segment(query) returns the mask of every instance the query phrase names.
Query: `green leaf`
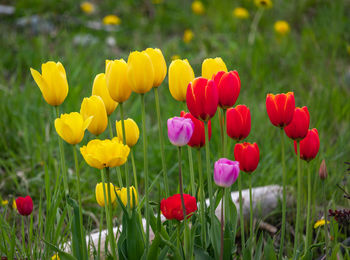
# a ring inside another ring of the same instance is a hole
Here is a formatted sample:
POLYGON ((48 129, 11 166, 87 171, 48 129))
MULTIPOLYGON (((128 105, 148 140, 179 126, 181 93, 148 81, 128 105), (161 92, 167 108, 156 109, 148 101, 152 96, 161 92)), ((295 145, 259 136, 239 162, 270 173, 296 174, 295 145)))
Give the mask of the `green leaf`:
POLYGON ((255 250, 254 259, 256 260, 260 260, 262 257, 262 252, 263 240, 263 236, 261 233, 255 250))
POLYGON ((211 243, 214 250, 216 260, 217 259, 219 259, 220 255, 221 238, 220 236, 221 228, 220 223, 217 217, 215 215, 214 217, 214 221, 215 222, 211 223, 210 232, 211 236, 210 237, 211 243))
POLYGON ((212 259, 209 254, 205 250, 201 248, 195 247, 194 250, 194 254, 195 258, 193 259, 198 260, 210 260, 212 259))
MULTIPOLYGON (((126 228, 127 230, 126 235, 128 239, 126 239, 127 247, 127 251, 128 259, 133 259, 137 260, 140 259, 144 252, 144 247, 145 247, 142 234, 140 223, 138 220, 138 216, 135 210, 133 210, 132 213, 130 220, 128 217, 127 221, 127 225, 126 228)), ((124 217, 127 217, 125 214, 124 217)), ((123 229, 125 228, 123 225, 123 229)))
POLYGON ((273 241, 270 237, 264 247, 264 259, 267 260, 277 260, 277 259, 274 248, 273 243, 273 241))
POLYGON ((57 247, 54 245, 43 239, 43 242, 48 246, 54 251, 58 253, 60 259, 63 260, 77 260, 77 258, 61 250, 57 247))
POLYGON ((158 259, 159 251, 161 240, 159 233, 156 233, 155 237, 149 249, 148 255, 147 256, 147 260, 153 260, 158 259))

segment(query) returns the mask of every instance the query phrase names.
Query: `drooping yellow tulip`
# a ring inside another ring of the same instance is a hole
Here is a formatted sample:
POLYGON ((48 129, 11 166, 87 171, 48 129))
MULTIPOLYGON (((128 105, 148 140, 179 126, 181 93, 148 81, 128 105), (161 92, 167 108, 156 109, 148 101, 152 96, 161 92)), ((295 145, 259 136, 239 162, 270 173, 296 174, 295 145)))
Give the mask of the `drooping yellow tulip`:
POLYGON ((92 96, 88 98, 84 98, 82 103, 81 106, 80 112, 84 119, 85 120, 89 117, 93 116, 92 120, 89 126, 88 127, 88 131, 93 134, 97 136, 104 132, 107 126, 108 122, 106 109, 103 101, 101 97, 94 95, 92 95, 92 96))
MULTIPOLYGON (((137 142, 139 138, 139 133, 140 135, 139 129, 136 123, 133 119, 127 118, 129 119, 124 120, 125 131, 126 135, 126 144, 130 147, 134 146, 137 142)), ((122 141, 123 141, 122 122, 120 121, 116 121, 116 129, 118 138, 122 141)))
POLYGON ((56 131, 60 137, 68 143, 73 145, 77 144, 81 142, 84 136, 84 133, 87 127, 88 127, 92 120, 92 116, 87 118, 84 120, 81 114, 76 112, 71 112, 73 113, 65 114, 61 114, 60 118, 55 119, 55 127, 56 131))
POLYGON ((156 87, 160 86, 163 81, 165 77, 167 72, 167 68, 165 60, 161 50, 157 48, 147 48, 145 51, 149 56, 151 59, 153 65, 154 73, 154 79, 153 86, 156 87))
POLYGON ((105 105, 106 110, 107 114, 108 115, 112 114, 116 107, 117 107, 118 103, 114 101, 111 97, 107 88, 105 73, 101 73, 97 75, 96 75, 95 79, 94 79, 92 91, 92 95, 96 95, 101 97, 105 105))
MULTIPOLYGON (((133 185, 129 187, 130 201, 130 207, 133 208, 133 207, 138 205, 138 195, 136 190, 133 185), (135 199, 135 204, 133 199, 133 198, 135 199)), ((116 191, 118 196, 122 202, 125 207, 127 206, 127 188, 117 188, 116 191)))
POLYGON ((182 60, 178 59, 171 62, 169 69, 168 83, 170 92, 174 99, 178 100, 179 101, 185 101, 186 99, 186 95, 188 84, 193 81, 195 76, 192 68, 187 59, 182 60))
POLYGON ((105 71, 106 75, 106 82, 109 93, 112 99, 118 103, 122 103, 129 99, 131 92, 131 88, 128 82, 127 75, 128 64, 122 59, 119 60, 106 60, 106 67, 105 71))
POLYGON ((217 57, 215 58, 209 58, 204 60, 202 64, 202 77, 209 79, 212 79, 212 76, 218 72, 220 71, 224 71, 227 72, 227 68, 224 62, 221 57, 217 57))
POLYGON ((44 98, 47 103, 53 106, 57 106, 61 105, 67 96, 68 92, 68 84, 65 70, 62 64, 59 62, 50 61, 42 64, 42 74, 35 70, 31 68, 30 69, 33 78, 37 84, 44 98))
POLYGON ((127 145, 123 145, 119 138, 116 137, 111 140, 110 139, 102 140, 96 139, 92 140, 86 145, 80 148, 80 152, 85 160, 90 166, 98 169, 102 169, 106 167, 114 167, 123 165, 126 161, 130 151, 130 149, 127 145))
POLYGON ((154 81, 154 74, 155 76, 153 65, 151 59, 148 54, 144 51, 141 52, 135 51, 129 54, 128 61, 128 70, 127 75, 129 84, 132 90, 133 91, 139 94, 143 94, 146 93, 152 89, 154 81))
MULTIPOLYGON (((103 183, 98 183, 95 188, 95 192, 96 200, 99 205, 99 206, 104 207, 105 205, 104 195, 103 188, 103 183)), ((114 206, 116 205, 116 198, 115 189, 118 187, 116 187, 111 183, 109 183, 111 199, 113 207, 114 206)), ((108 195, 108 187, 107 183, 105 183, 105 187, 106 197, 107 204, 109 204, 108 195)))

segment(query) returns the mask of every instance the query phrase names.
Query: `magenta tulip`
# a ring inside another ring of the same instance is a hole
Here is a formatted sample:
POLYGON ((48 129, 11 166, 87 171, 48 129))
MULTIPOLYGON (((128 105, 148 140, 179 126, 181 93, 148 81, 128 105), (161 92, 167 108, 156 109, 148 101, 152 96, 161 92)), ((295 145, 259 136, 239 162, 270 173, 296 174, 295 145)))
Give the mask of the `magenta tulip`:
POLYGON ((230 187, 236 180, 239 174, 240 169, 239 166, 239 162, 235 161, 232 161, 225 158, 222 158, 215 162, 214 169, 214 180, 216 184, 217 185, 221 187, 230 187))
POLYGON ((168 129, 168 137, 171 143, 176 146, 182 146, 187 145, 191 138, 194 130, 194 124, 191 119, 187 118, 179 117, 174 117, 169 119, 168 119, 167 123, 168 129))

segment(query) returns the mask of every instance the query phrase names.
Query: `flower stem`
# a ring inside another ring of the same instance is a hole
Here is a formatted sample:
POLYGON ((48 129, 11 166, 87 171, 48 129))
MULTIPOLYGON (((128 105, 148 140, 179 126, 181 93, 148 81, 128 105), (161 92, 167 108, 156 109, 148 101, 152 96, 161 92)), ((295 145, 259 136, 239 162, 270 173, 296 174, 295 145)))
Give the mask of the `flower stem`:
POLYGON ((202 245, 205 250, 206 244, 206 230, 205 211, 205 197, 204 188, 203 177, 202 164, 201 155, 201 151, 198 147, 197 152, 198 169, 199 175, 199 191, 200 209, 200 213, 201 229, 202 245))
POLYGON ((301 176, 300 157, 300 143, 301 142, 297 141, 297 209, 296 222, 295 231, 294 250, 294 256, 296 256, 297 252, 298 244, 299 240, 300 222, 301 201, 301 176))
POLYGON ((244 225, 243 208, 242 188, 241 179, 241 171, 238 176, 238 180, 239 196, 239 203, 240 219, 241 233, 241 237, 242 251, 245 247, 245 240, 244 225))
POLYGON ((181 152, 181 148, 179 145, 178 150, 178 157, 179 173, 179 182, 180 194, 182 206, 184 221, 186 218, 186 210, 184 201, 183 192, 183 184, 181 166, 182 162, 181 161, 182 154, 181 152))
POLYGON ((132 148, 130 152, 131 154, 131 158, 133 171, 134 183, 136 191, 138 192, 138 185, 137 174, 136 169, 134 156, 132 148))
POLYGON ((227 140, 227 129, 226 131, 227 127, 226 114, 226 109, 223 109, 223 118, 224 122, 223 137, 223 142, 224 140, 223 147, 223 157, 226 157, 226 150, 227 146, 226 148, 227 140))
POLYGON ((261 18, 264 11, 264 9, 260 8, 256 13, 254 17, 253 21, 251 25, 251 29, 249 34, 248 37, 248 41, 249 45, 252 45, 254 43, 255 39, 255 38, 257 31, 258 24, 261 18))
POLYGON ((191 147, 187 145, 188 153, 189 162, 190 170, 190 184, 191 188, 192 196, 195 196, 196 189, 195 186, 195 182, 194 171, 193 162, 192 151, 191 147))
MULTIPOLYGON (((220 128, 221 140, 221 156, 224 157, 224 124, 223 119, 222 110, 219 109, 218 112, 218 116, 220 128)), ((218 150, 220 150, 219 148, 218 150)))
POLYGON ((327 214, 327 206, 326 195, 325 180, 322 180, 323 195, 324 199, 324 212, 325 226, 324 224, 325 232, 325 249, 326 259, 328 256, 328 250, 329 246, 328 231, 327 214))
POLYGON ((112 117, 108 116, 108 123, 109 133, 110 139, 112 139, 114 135, 113 132, 111 118, 112 117))
POLYGON ((103 209, 101 206, 100 214, 100 218, 99 231, 98 246, 97 259, 99 260, 100 258, 100 253, 101 249, 100 251, 101 245, 100 246, 101 242, 101 235, 103 224, 103 209))
POLYGON ((22 244, 24 255, 27 256, 27 250, 25 240, 24 222, 24 218, 26 217, 22 216, 21 217, 21 226, 22 240, 22 244))
POLYGON ((279 252, 279 259, 282 259, 284 244, 285 235, 286 223, 286 174, 285 159, 284 140, 284 131, 282 127, 280 131, 281 139, 281 151, 282 171, 283 194, 282 205, 282 219, 281 236, 279 252))
POLYGON ((249 174, 249 192, 250 208, 250 240, 252 244, 253 245, 254 245, 253 241, 254 237, 253 236, 254 232, 253 227, 253 204, 252 187, 252 176, 253 175, 249 174))
POLYGON ((311 234, 310 233, 310 225, 311 207, 311 196, 312 192, 311 181, 311 177, 310 166, 308 163, 308 167, 307 184, 307 192, 308 196, 307 201, 307 214, 306 233, 306 238, 305 249, 304 253, 306 254, 307 251, 310 245, 311 234))
POLYGON ((208 187, 210 204, 210 213, 211 223, 214 223, 214 214, 215 206, 213 194, 212 179, 212 171, 210 165, 210 157, 209 138, 209 131, 208 122, 205 122, 205 140, 206 160, 207 175, 208 187))
POLYGON ((221 206, 221 239, 220 256, 220 260, 223 260, 224 242, 224 219, 223 210, 224 208, 225 188, 223 188, 223 194, 221 206))

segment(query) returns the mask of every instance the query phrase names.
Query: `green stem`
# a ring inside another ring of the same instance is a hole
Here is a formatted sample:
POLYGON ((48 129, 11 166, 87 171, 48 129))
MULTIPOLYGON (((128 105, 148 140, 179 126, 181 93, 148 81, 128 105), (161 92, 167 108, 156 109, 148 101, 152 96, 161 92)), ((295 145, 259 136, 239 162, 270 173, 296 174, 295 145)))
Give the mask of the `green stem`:
POLYGON ((241 171, 238 176, 238 180, 239 196, 239 204, 240 218, 241 234, 241 238, 242 250, 246 249, 245 248, 245 239, 244 224, 243 207, 242 189, 241 177, 242 173, 241 171))
POLYGON ((188 153, 189 162, 190 170, 190 184, 191 188, 192 196, 196 196, 195 195, 196 190, 195 185, 194 168, 193 163, 192 151, 191 147, 187 145, 188 153))
POLYGON ((223 133, 223 157, 226 157, 226 153, 227 147, 226 148, 227 140, 227 129, 226 131, 227 127, 226 114, 226 109, 222 109, 223 113, 224 126, 223 133))
POLYGON ((204 186, 203 177, 202 164, 201 155, 201 151, 198 147, 197 152, 198 169, 199 175, 199 191, 200 209, 200 213, 201 229, 202 245, 205 250, 206 247, 206 230, 205 211, 205 197, 204 186))
POLYGON ((325 249, 326 259, 328 256, 328 251, 329 245, 328 232, 327 213, 327 206, 326 195, 325 180, 322 180, 322 184, 324 200, 324 212, 325 226, 324 224, 325 232, 325 249))
POLYGON ((282 176, 283 190, 282 209, 282 225, 281 230, 282 228, 281 235, 280 245, 279 252, 279 259, 282 259, 284 243, 286 226, 286 174, 285 159, 284 140, 284 131, 282 127, 280 131, 281 139, 281 151, 282 171, 282 176))
POLYGON ((209 138, 209 133, 208 122, 205 122, 205 142, 206 158, 207 178, 208 184, 208 188, 210 204, 210 213, 211 223, 214 223, 214 213, 215 207, 213 194, 212 177, 212 171, 210 165, 210 157, 209 138))
POLYGON ((251 25, 251 29, 249 34, 248 37, 248 42, 251 46, 254 43, 255 39, 255 38, 257 31, 258 24, 262 16, 264 9, 262 8, 260 8, 256 13, 254 17, 253 21, 251 25))
POLYGON ((109 133, 110 139, 112 139, 114 135, 113 133, 112 124, 110 116, 108 116, 108 123, 109 133))
POLYGON ((310 166, 308 163, 308 167, 307 184, 307 192, 308 196, 307 201, 307 215, 306 232, 306 236, 305 251, 305 255, 310 245, 311 234, 310 233, 311 228, 310 224, 311 208, 311 196, 312 192, 311 181, 311 177, 310 166))
POLYGON ((183 184, 181 166, 182 162, 181 161, 182 154, 181 156, 181 148, 179 145, 178 150, 178 158, 179 174, 179 183, 180 195, 181 199, 182 207, 183 212, 184 220, 186 219, 186 210, 184 201, 183 192, 183 184))
POLYGON ((225 188, 223 188, 223 194, 221 206, 221 238, 220 236, 221 240, 220 255, 220 260, 223 260, 224 244, 224 219, 223 210, 224 208, 225 188))
POLYGON ((301 142, 297 141, 297 209, 296 222, 295 231, 294 250, 294 256, 296 256, 298 252, 297 251, 299 239, 300 223, 301 202, 301 176, 300 157, 300 143, 301 142))
POLYGON ((22 216, 21 217, 21 225, 22 241, 23 251, 25 255, 27 255, 27 251, 26 253, 27 250, 26 247, 25 238, 24 223, 24 218, 26 217, 22 216))
MULTIPOLYGON (((218 116, 220 128, 221 140, 221 156, 224 157, 224 128, 223 117, 221 113, 222 113, 222 110, 219 109, 218 112, 218 116)), ((219 148, 218 150, 220 150, 219 148)))
POLYGON ((103 209, 101 206, 100 215, 100 219, 99 232, 98 247, 97 259, 99 260, 100 258, 100 253, 101 255, 100 251, 101 245, 100 246, 101 242, 101 235, 103 224, 103 209))
POLYGON ((138 192, 138 186, 137 173, 136 169, 134 156, 132 148, 130 152, 131 154, 131 158, 133 171, 134 183, 136 191, 138 192))
POLYGON ((253 245, 254 245, 253 241, 254 237, 253 236, 254 232, 253 227, 253 205, 252 188, 252 176, 253 175, 249 174, 249 190, 250 206, 250 240, 252 244, 253 245))

